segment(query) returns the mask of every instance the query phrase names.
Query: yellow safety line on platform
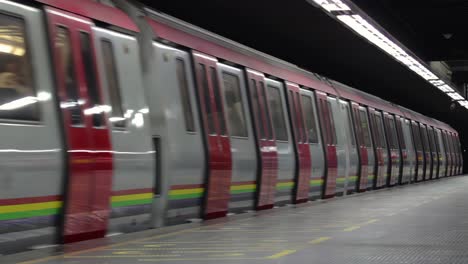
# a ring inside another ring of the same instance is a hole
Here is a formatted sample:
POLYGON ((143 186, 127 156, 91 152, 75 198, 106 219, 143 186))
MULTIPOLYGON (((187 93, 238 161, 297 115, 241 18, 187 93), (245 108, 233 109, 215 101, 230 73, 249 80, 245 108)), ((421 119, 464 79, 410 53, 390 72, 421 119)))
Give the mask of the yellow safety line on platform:
POLYGON ((319 238, 318 238, 314 240, 307 242, 310 244, 318 244, 320 243, 331 239, 331 237, 321 237, 319 238))
POLYGON ((267 259, 278 259, 283 257, 294 253, 298 251, 296 250, 284 250, 278 253, 267 257, 267 259))

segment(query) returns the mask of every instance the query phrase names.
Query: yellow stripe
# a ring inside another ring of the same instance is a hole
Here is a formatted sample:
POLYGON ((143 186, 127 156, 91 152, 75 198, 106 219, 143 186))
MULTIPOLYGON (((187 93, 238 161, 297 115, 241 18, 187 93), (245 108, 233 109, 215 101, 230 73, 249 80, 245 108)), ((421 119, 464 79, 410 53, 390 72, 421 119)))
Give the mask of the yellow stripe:
POLYGON ((35 203, 28 204, 16 205, 0 206, 0 214, 5 213, 10 213, 26 211, 39 210, 60 208, 62 206, 62 202, 60 201, 51 201, 53 202, 35 203))
POLYGON ((123 195, 119 196, 112 196, 111 199, 112 202, 118 202, 135 200, 148 199, 154 198, 152 193, 144 193, 142 194, 123 195))
POLYGON ((194 189, 188 189, 174 190, 170 190, 169 194, 172 195, 179 195, 188 194, 203 193, 204 189, 205 188, 196 188, 194 189))
POLYGON ((331 239, 331 237, 321 237, 319 238, 318 238, 314 240, 307 242, 310 244, 318 244, 320 243, 331 239))
POLYGON ((276 185, 277 187, 288 186, 293 186, 294 184, 294 182, 286 182, 282 183, 277 183, 276 185))
POLYGON ((255 189, 256 187, 256 185, 254 184, 247 184, 249 185, 245 185, 231 186, 230 189, 232 191, 236 190, 240 190, 255 189))

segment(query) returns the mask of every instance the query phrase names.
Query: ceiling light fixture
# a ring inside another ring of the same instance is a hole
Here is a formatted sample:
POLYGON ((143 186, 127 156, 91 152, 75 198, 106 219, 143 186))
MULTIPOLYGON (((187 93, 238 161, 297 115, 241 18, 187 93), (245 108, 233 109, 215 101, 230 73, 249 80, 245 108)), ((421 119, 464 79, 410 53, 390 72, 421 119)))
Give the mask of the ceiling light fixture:
MULTIPOLYGON (((407 51, 407 49, 391 40, 392 37, 383 30, 379 30, 363 17, 363 12, 361 11, 351 3, 348 3, 347 0, 306 0, 310 2, 312 1, 361 36, 384 51, 398 61, 406 66, 411 70, 449 96, 454 100, 465 100, 462 96, 456 92, 454 88, 442 80, 430 70, 416 57, 411 55, 411 52, 407 51)), ((466 107, 468 110, 468 103, 466 107)))

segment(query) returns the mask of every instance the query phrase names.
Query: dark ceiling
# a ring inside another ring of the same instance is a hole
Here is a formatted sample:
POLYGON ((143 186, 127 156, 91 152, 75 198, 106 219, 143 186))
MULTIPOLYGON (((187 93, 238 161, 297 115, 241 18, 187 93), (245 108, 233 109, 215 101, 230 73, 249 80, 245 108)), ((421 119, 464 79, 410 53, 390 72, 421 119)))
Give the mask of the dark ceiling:
MULTIPOLYGON (((337 22, 322 11, 303 0, 238 0, 234 1, 216 0, 191 1, 181 0, 159 0, 157 1, 140 1, 156 9, 241 43, 290 62, 309 70, 339 81, 448 123, 464 134, 468 134, 468 126, 465 121, 468 116, 468 110, 458 106, 451 111, 449 98, 415 74, 337 22)), ((355 0, 354 2, 397 38, 425 60, 468 59, 468 52, 464 45, 466 41, 467 22, 463 21, 468 13, 468 2, 451 0, 355 0), (449 33, 453 36, 448 41, 443 38, 442 33, 449 33)), ((462 141, 468 143, 468 137, 462 141)))

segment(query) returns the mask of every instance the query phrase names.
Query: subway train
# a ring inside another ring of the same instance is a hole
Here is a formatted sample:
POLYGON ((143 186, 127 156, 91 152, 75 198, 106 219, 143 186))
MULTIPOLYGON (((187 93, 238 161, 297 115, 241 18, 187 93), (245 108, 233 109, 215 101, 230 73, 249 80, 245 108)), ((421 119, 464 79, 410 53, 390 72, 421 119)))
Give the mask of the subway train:
POLYGON ((458 133, 449 125, 285 62, 146 7, 125 1, 58 0, 22 1, 0 0, 0 254, 46 244, 67 243, 202 219, 211 219, 254 210, 266 210, 277 206, 301 203, 462 174, 463 161, 458 133))

